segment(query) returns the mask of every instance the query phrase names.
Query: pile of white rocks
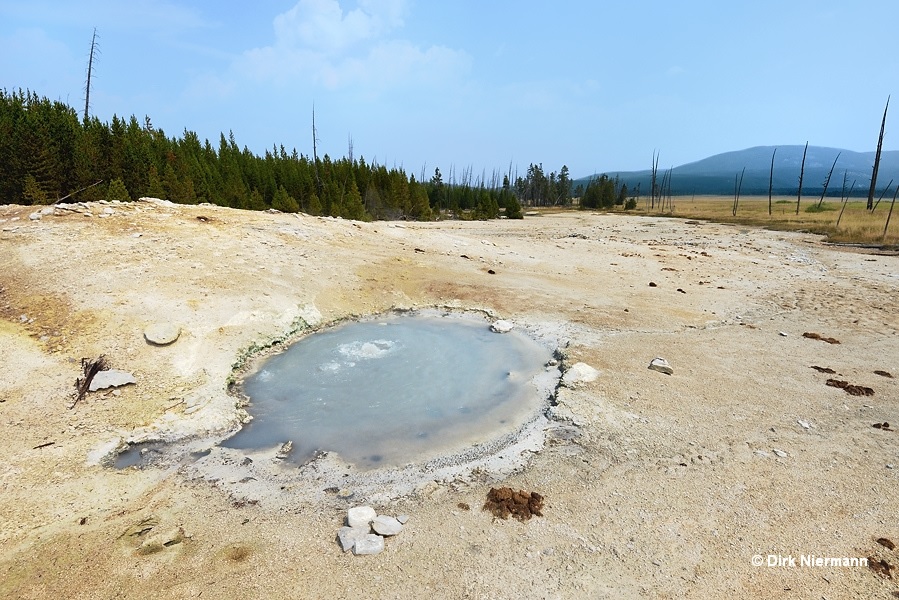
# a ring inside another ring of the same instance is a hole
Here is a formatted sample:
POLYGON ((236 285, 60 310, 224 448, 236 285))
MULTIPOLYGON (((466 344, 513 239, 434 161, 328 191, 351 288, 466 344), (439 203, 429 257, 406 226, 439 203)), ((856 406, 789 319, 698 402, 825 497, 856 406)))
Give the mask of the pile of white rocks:
POLYGON ((395 517, 384 515, 378 515, 374 509, 368 506, 351 507, 347 512, 346 525, 338 531, 338 540, 344 552, 352 550, 355 555, 370 555, 377 554, 383 551, 385 547, 384 538, 400 534, 408 518, 405 514, 395 517))

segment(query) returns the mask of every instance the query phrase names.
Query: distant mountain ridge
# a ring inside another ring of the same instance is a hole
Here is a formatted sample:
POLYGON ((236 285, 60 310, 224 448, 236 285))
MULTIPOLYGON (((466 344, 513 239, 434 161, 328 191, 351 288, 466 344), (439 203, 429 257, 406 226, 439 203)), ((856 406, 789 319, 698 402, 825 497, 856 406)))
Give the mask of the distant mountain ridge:
MULTIPOLYGON (((773 190, 774 195, 797 195, 804 145, 785 145, 781 146, 761 146, 718 154, 698 161, 674 167, 671 172, 671 194, 676 195, 707 194, 731 196, 734 192, 735 177, 739 177, 745 166, 741 191, 743 195, 768 195, 772 154, 776 151, 774 163, 773 190)), ((837 159, 827 193, 828 197, 840 197, 845 173, 847 192, 854 181, 853 196, 867 196, 875 155, 874 151, 863 153, 827 147, 809 146, 806 157, 802 191, 803 195, 820 195, 828 172, 837 159)), ((877 181, 877 197, 881 194, 891 180, 890 197, 899 183, 899 151, 883 151, 877 181)), ((649 195, 651 180, 651 169, 639 171, 605 173, 612 178, 618 177, 632 191, 639 183, 641 195, 649 195)), ((668 167, 660 163, 657 176, 659 183, 668 167)), ((574 185, 586 185, 591 177, 576 179, 574 185)))

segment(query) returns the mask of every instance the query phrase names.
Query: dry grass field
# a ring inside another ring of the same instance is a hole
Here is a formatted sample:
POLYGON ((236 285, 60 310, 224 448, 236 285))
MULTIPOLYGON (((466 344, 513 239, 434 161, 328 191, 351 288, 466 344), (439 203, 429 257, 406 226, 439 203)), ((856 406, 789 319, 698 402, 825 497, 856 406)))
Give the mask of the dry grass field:
POLYGON ((800 202, 799 213, 796 215, 796 197, 775 196, 772 200, 770 216, 768 197, 746 196, 739 199, 736 216, 733 215, 733 197, 719 196, 673 197, 673 210, 669 209, 667 201, 664 210, 649 210, 648 199, 642 199, 634 212, 638 214, 665 215, 727 223, 745 224, 775 230, 810 232, 825 235, 828 242, 885 246, 899 246, 899 210, 895 210, 884 237, 884 229, 890 210, 890 201, 886 198, 878 204, 873 212, 866 210, 866 201, 862 199, 853 199, 848 202, 840 218, 842 205, 838 199, 832 198, 825 199, 822 210, 807 210, 818 204, 819 196, 804 196, 800 202))

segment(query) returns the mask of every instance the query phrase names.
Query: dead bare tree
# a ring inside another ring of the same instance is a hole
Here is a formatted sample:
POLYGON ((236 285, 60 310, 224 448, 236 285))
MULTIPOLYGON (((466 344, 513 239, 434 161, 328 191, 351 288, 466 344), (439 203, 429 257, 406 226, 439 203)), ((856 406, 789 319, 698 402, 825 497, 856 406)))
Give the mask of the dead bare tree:
POLYGON ((822 206, 825 195, 830 182, 833 171, 841 153, 838 153, 826 178, 823 185, 823 189, 822 194, 819 200, 818 207, 822 206))
POLYGON ((804 166, 807 154, 808 142, 806 142, 802 160, 800 173, 799 180, 799 187, 797 196, 796 215, 798 215, 800 206, 801 194, 803 182, 804 172, 804 166))
POLYGON ((858 180, 854 180, 844 201, 836 223, 835 227, 838 228, 841 219, 846 206, 848 203, 849 199, 857 181, 858 180))
POLYGON ((769 180, 769 205, 768 207, 769 217, 772 213, 772 202, 773 180, 773 174, 775 158, 777 148, 775 147, 772 154, 770 171, 769 180))
POLYGON ((312 112, 312 120, 313 154, 313 161, 317 191, 320 197, 322 190, 322 185, 318 169, 317 146, 317 134, 315 122, 315 112, 314 105, 313 103, 312 112))
POLYGON ((735 193, 733 206, 732 213, 735 218, 737 214, 738 203, 740 195, 742 185, 743 177, 745 174, 745 167, 744 167, 739 177, 739 184, 736 174, 735 177, 735 193))
POLYGON ((876 208, 887 193, 893 182, 892 178, 880 196, 871 209, 872 214, 876 208))
POLYGON ((88 65, 87 69, 85 91, 85 106, 82 120, 87 121, 89 113, 91 82, 95 57, 99 50, 97 43, 97 29, 95 27, 93 32, 89 55, 88 65))
POLYGON ((883 137, 884 137, 885 124, 890 97, 888 97, 883 115, 874 162, 869 190, 867 205, 867 210, 873 210, 874 202, 873 198, 875 193, 876 183, 881 158, 883 137))
POLYGON ((898 185, 893 197, 886 221, 883 233, 881 238, 882 242, 885 239, 887 232, 891 216, 896 200, 899 195, 899 187, 898 185))
POLYGON ((651 204, 650 208, 654 210, 657 190, 657 180, 658 164, 659 152, 653 150, 653 157, 651 173, 651 204))

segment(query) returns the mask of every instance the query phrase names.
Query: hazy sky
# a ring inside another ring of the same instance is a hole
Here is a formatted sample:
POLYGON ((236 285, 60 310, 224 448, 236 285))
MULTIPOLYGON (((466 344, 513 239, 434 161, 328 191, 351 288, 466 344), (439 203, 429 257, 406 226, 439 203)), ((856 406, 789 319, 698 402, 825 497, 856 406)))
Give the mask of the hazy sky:
MULTIPOLYGON (((356 157, 404 167, 411 174, 472 166, 476 173, 542 162, 547 173, 567 164, 574 178, 594 172, 650 168, 653 150, 660 151, 660 167, 675 166, 718 153, 759 145, 809 144, 873 151, 886 97, 899 91, 899 2, 892 0, 533 1, 527 0, 188 0, 184 1, 146 0, 0 0, 0 89, 28 89, 83 110, 85 72, 93 27, 97 27, 100 47, 91 93, 91 113, 102 119, 147 115, 170 136, 180 136, 186 127, 217 145, 219 133, 233 131, 238 144, 260 154, 277 143, 311 156, 311 116, 314 103, 320 155, 344 156, 351 136, 356 157)), ((884 149, 899 149, 899 122, 888 118, 884 149)))

